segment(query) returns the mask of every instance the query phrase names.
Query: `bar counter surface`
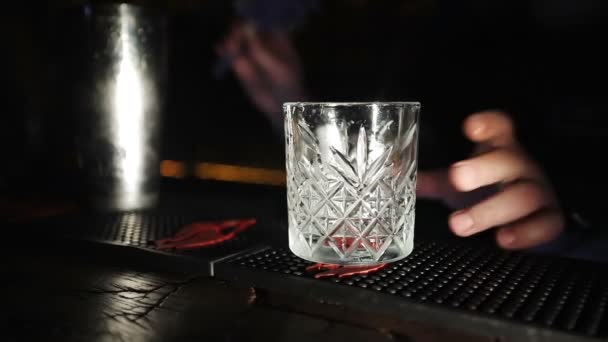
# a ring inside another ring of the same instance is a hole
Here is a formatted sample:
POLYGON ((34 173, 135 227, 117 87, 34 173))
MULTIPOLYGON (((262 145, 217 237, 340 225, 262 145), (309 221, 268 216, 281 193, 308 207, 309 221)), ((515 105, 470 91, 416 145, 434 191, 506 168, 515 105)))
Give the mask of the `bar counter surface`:
MULTIPOLYGON (((410 259, 380 271, 377 275, 321 279, 302 273, 310 264, 288 254, 280 242, 286 239, 286 230, 279 228, 284 209, 283 190, 210 186, 198 195, 165 195, 153 220, 141 213, 91 215, 74 205, 21 206, 19 215, 1 215, 6 238, 2 254, 4 262, 2 287, 4 298, 0 338, 5 341, 53 340, 70 341, 447 341, 595 341, 606 336, 608 285, 603 275, 583 280, 553 272, 564 265, 566 273, 577 264, 496 252, 479 252, 456 245, 444 245, 440 242, 423 243, 410 259), (161 233, 160 226, 182 226, 179 219, 165 219, 163 224, 152 223, 160 217, 179 217, 199 220, 256 217, 260 226, 267 226, 265 238, 252 239, 246 234, 240 239, 252 243, 210 251, 175 254, 153 251, 135 242, 156 238, 138 233, 123 234, 123 243, 112 241, 106 230, 105 237, 94 235, 101 230, 102 217, 123 217, 121 225, 133 228, 129 220, 145 222, 161 233), (531 308, 526 299, 536 298, 538 317, 547 317, 557 296, 566 293, 551 325, 532 321, 528 326, 516 314, 510 319, 504 316, 512 298, 522 301, 513 312, 531 308), (439 301, 443 292, 452 304, 466 291, 473 297, 488 290, 487 300, 478 306, 487 310, 477 315, 439 301), (409 299, 406 294, 415 288, 436 289, 426 297, 419 292, 409 299), (490 293, 501 294, 515 280, 521 281, 502 297, 490 293), (410 285, 398 286, 398 272, 405 281, 411 276, 410 285), (434 281, 428 282, 428 275, 435 272, 434 281), (445 289, 431 285, 445 282, 445 289), (570 277, 564 288, 562 276, 570 277), (488 275, 479 278, 475 271, 488 275)), ((422 206, 419 225, 440 224, 432 222, 443 215, 426 215, 422 206)))

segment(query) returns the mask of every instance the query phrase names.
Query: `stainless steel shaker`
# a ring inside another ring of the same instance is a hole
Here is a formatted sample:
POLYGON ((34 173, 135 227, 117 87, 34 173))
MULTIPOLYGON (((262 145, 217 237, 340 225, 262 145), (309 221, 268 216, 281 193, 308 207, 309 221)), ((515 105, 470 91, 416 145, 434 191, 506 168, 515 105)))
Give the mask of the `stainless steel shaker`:
POLYGON ((76 105, 77 122, 76 147, 79 170, 83 176, 87 197, 96 209, 122 211, 148 209, 157 203, 159 194, 160 132, 165 97, 164 86, 166 79, 166 37, 167 33, 165 14, 160 10, 123 3, 107 4, 86 4, 82 6, 78 21, 83 31, 78 36, 84 38, 79 47, 79 62, 74 67, 78 68, 73 101, 76 105))

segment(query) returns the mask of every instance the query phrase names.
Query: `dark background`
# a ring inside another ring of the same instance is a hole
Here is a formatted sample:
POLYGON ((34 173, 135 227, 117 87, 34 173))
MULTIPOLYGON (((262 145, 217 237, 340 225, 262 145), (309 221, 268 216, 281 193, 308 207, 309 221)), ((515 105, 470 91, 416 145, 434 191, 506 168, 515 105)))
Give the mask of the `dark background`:
MULTIPOLYGON (((566 205, 576 207, 599 219, 606 206, 606 143, 608 123, 606 105, 607 54, 604 48, 608 22, 608 6, 601 0, 460 1, 438 0, 364 1, 322 0, 319 7, 293 33, 295 44, 302 58, 307 89, 313 99, 321 101, 414 100, 422 102, 420 148, 421 168, 440 167, 467 156, 471 146, 461 137, 460 124, 463 118, 475 111, 490 108, 505 109, 514 116, 519 137, 531 154, 542 163, 566 205)), ((69 182, 74 171, 73 118, 68 107, 74 96, 69 90, 72 69, 67 61, 77 47, 78 31, 68 30, 71 18, 66 11, 82 3, 54 1, 43 4, 26 3, 7 5, 1 20, 3 105, 0 121, 0 190, 20 193, 31 192, 65 193, 78 185, 69 182)), ((283 169, 283 140, 274 134, 270 124, 249 101, 231 73, 218 81, 210 75, 218 57, 214 50, 237 17, 231 1, 176 1, 143 3, 166 11, 168 23, 168 81, 162 140, 162 159, 214 162, 283 169)))

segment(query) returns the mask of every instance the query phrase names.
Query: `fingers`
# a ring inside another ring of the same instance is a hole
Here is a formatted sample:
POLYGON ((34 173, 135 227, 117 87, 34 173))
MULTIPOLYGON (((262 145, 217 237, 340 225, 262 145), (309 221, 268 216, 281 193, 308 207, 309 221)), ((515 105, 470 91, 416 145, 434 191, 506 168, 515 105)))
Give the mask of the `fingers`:
POLYGON ((416 194, 420 198, 435 200, 439 200, 452 209, 459 209, 464 208, 483 199, 488 197, 496 192, 495 187, 482 187, 474 191, 464 192, 457 191, 451 183, 448 177, 448 171, 444 169, 440 170, 424 171, 418 171, 416 194))
POLYGON ((516 144, 513 124, 510 118, 504 113, 496 111, 487 111, 471 115, 463 122, 463 132, 467 138, 474 142, 487 144, 493 147, 498 147, 511 146, 516 144))
POLYGON ((245 32, 242 25, 237 25, 232 29, 228 35, 221 44, 221 45, 216 48, 217 52, 223 55, 227 55, 234 58, 242 53, 244 43, 245 39, 245 32))
POLYGON ((237 56, 233 61, 233 69, 235 73, 240 80, 245 86, 246 90, 251 93, 264 92, 265 84, 264 79, 260 76, 258 71, 255 65, 250 60, 243 56, 237 56))
POLYGON ((541 173, 536 164, 529 160, 525 154, 515 149, 509 148, 500 148, 493 151, 454 164, 450 167, 448 176, 450 181, 454 188, 460 191, 470 191, 485 186, 497 183, 504 183, 513 181, 517 179, 524 179, 533 180, 542 178, 541 173))
POLYGON ((538 212, 533 215, 518 222, 513 223, 501 228, 497 231, 496 238, 498 244, 505 249, 523 249, 539 245, 550 241, 554 239, 563 231, 565 224, 563 214, 558 210, 552 209, 538 212))
POLYGON ((487 111, 471 115, 464 121, 463 130, 466 136, 473 141, 478 143, 478 152, 484 151, 467 160, 456 163, 449 169, 449 178, 455 189, 462 191, 471 191, 478 188, 498 183, 507 183, 518 179, 535 180, 542 180, 544 176, 536 163, 529 159, 526 154, 518 145, 514 135, 513 125, 509 117, 504 113, 487 111))
POLYGON ((417 186, 416 190, 417 196, 432 199, 442 199, 448 197, 454 191, 447 176, 447 170, 434 170, 432 171, 419 171, 417 175, 417 186))
POLYGON ((255 104, 265 113, 274 113, 280 111, 280 104, 278 104, 265 80, 261 75, 252 61, 244 56, 238 56, 233 61, 233 68, 234 72, 244 86, 243 87, 255 104))
POLYGON ((221 44, 216 49, 219 54, 226 54, 233 58, 238 56, 245 55, 257 66, 268 73, 279 77, 285 74, 289 74, 289 71, 297 67, 298 55, 291 43, 289 36, 284 32, 280 31, 263 34, 259 34, 251 25, 245 24, 236 24, 221 44))
POLYGON ((270 38, 267 42, 270 48, 282 57, 283 59, 291 61, 296 61, 299 59, 299 55, 293 45, 290 37, 287 32, 278 30, 280 31, 274 31, 270 33, 270 38))
POLYGON ((528 181, 520 181, 507 186, 503 191, 489 198, 482 201, 467 209, 453 213, 449 219, 449 226, 456 235, 463 236, 469 236, 491 228, 513 222, 518 220, 544 208, 550 208, 556 205, 548 190, 539 183, 528 181))
POLYGON ((298 64, 298 57, 285 32, 273 32, 261 35, 252 26, 245 24, 239 24, 233 28, 221 46, 217 49, 219 53, 225 55, 230 58, 234 70, 241 81, 245 83, 246 87, 251 85, 260 90, 262 83, 266 92, 278 92, 286 89, 288 94, 300 92, 300 70, 298 64))
POLYGON ((249 26, 240 25, 233 30, 227 39, 225 45, 225 50, 232 58, 232 65, 233 71, 243 85, 245 90, 256 105, 264 112, 276 112, 280 109, 272 93, 271 86, 268 82, 266 74, 260 70, 260 67, 243 46, 248 46, 248 41, 246 41, 246 37, 251 35, 249 26))
POLYGON ((246 35, 247 39, 248 46, 248 50, 253 60, 254 60, 265 69, 271 68, 270 69, 274 68, 277 63, 277 59, 268 48, 264 46, 258 34, 253 31, 248 31, 246 35))
POLYGON ((469 159, 454 164, 448 171, 449 182, 458 193, 473 193, 493 185, 504 186, 503 190, 493 194, 466 209, 453 213, 448 221, 451 230, 458 236, 469 236, 496 227, 500 227, 496 234, 497 243, 504 248, 513 249, 529 248, 554 239, 563 230, 564 218, 553 190, 538 164, 531 160, 516 140, 513 123, 507 115, 500 112, 488 111, 475 114, 467 118, 463 124, 463 131, 466 137, 477 144, 475 155, 469 159))
POLYGON ((259 76, 256 68, 254 64, 250 60, 243 56, 237 56, 232 62, 234 71, 240 79, 244 82, 248 84, 256 84, 262 82, 259 76))

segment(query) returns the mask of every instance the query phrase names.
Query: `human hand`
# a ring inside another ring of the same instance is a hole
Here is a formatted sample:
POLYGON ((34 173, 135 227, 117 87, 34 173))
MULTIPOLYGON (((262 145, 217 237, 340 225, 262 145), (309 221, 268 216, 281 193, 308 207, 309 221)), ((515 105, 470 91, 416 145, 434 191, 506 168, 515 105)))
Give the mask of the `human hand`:
POLYGON ((277 120, 274 116, 282 111, 283 102, 303 100, 304 95, 299 58, 286 32, 282 31, 276 31, 268 33, 258 33, 252 26, 245 24, 237 24, 217 50, 221 55, 228 56, 232 61, 232 69, 249 97, 259 110, 269 115, 271 120, 277 120))
POLYGON ((551 185, 537 163, 532 160, 518 143, 515 136, 513 124, 506 114, 498 112, 481 112, 470 116, 463 122, 463 130, 466 137, 476 143, 476 152, 471 158, 455 163, 447 170, 419 172, 417 193, 421 197, 441 199, 453 207, 458 207, 474 198, 474 204, 464 204, 465 208, 451 214, 448 221, 451 230, 458 236, 469 236, 497 226, 496 239, 501 247, 509 249, 520 249, 533 247, 556 238, 564 228, 564 217, 551 185), (479 201, 480 194, 486 193, 493 187, 498 189, 479 201))

